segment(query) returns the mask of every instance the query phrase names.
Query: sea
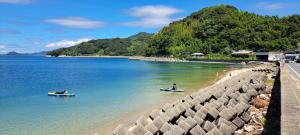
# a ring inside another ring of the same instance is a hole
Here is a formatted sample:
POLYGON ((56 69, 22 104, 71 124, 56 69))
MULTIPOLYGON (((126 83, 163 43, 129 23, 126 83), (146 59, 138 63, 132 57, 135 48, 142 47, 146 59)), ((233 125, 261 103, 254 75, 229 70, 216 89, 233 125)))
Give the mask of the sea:
POLYGON ((167 62, 151 62, 135 60, 130 60, 123 58, 59 58, 39 56, 0 56, 0 135, 85 135, 91 133, 90 131, 96 131, 95 134, 101 134, 101 131, 96 130, 105 125, 105 123, 113 121, 130 113, 138 110, 142 110, 146 107, 165 102, 174 97, 181 97, 204 86, 216 81, 217 77, 231 68, 228 64, 181 63, 167 62), (50 91, 61 91, 66 89, 71 93, 75 93, 76 97, 54 97, 46 95, 50 91), (182 93, 175 93, 163 92, 158 89, 170 87, 176 82, 178 88, 186 91, 182 93))

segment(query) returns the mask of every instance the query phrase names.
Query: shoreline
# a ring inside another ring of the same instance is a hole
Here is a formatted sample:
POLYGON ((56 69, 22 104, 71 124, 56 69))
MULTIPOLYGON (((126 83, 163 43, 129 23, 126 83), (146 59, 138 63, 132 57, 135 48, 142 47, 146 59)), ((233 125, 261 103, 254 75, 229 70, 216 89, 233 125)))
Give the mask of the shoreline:
MULTIPOLYGON (((228 61, 220 61, 210 60, 212 61, 207 60, 203 61, 199 60, 200 61, 194 61, 183 59, 174 58, 168 57, 154 57, 136 56, 100 56, 96 55, 84 56, 66 56, 62 55, 57 57, 64 58, 122 58, 130 60, 136 60, 152 62, 186 62, 197 63, 214 64, 239 64, 237 63, 236 63, 228 61)), ((45 57, 53 57, 51 56, 45 55, 47 56, 45 57)))
POLYGON ((248 71, 252 69, 249 68, 231 68, 222 73, 213 80, 212 80, 206 84, 204 84, 204 85, 187 92, 181 97, 174 97, 169 99, 164 102, 160 103, 157 103, 151 106, 146 106, 148 107, 141 108, 133 112, 126 114, 125 114, 119 118, 107 123, 91 134, 103 135, 112 134, 112 132, 118 125, 122 124, 126 126, 132 125, 139 117, 143 115, 145 116, 149 114, 153 109, 160 108, 165 104, 167 103, 171 103, 175 101, 188 95, 190 95, 195 92, 199 92, 201 91, 203 92, 208 90, 217 85, 218 85, 223 82, 226 81, 232 77, 248 71), (231 75, 231 76, 228 75, 232 74, 231 75))

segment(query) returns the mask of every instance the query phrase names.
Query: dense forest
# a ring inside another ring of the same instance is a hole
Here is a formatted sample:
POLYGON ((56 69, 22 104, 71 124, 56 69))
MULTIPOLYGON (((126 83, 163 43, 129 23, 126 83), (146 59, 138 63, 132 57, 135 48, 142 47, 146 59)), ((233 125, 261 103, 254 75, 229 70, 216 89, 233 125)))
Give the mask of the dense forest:
POLYGON ((110 55, 135 55, 158 56, 169 56, 180 57, 184 55, 188 55, 195 52, 201 52, 205 54, 216 54, 229 55, 232 50, 237 50, 244 49, 256 51, 278 51, 283 50, 287 51, 295 49, 297 45, 297 40, 300 36, 300 15, 294 15, 286 17, 268 16, 263 16, 243 11, 241 11, 234 7, 229 5, 217 5, 219 6, 208 7, 196 12, 185 18, 174 22, 163 28, 157 33, 153 35, 143 33, 141 37, 137 36, 122 39, 118 38, 114 39, 106 39, 94 40, 77 45, 72 47, 55 50, 49 53, 51 55, 83 55, 87 54, 110 55))
POLYGON ((72 56, 79 56, 96 55, 103 56, 101 55, 116 56, 122 55, 125 56, 132 56, 136 55, 140 56, 144 56, 149 42, 153 34, 142 32, 138 33, 138 34, 131 36, 127 38, 121 38, 103 39, 91 40, 87 42, 84 42, 74 46, 67 48, 62 48, 58 49, 48 52, 48 55, 55 56, 63 55, 72 56))

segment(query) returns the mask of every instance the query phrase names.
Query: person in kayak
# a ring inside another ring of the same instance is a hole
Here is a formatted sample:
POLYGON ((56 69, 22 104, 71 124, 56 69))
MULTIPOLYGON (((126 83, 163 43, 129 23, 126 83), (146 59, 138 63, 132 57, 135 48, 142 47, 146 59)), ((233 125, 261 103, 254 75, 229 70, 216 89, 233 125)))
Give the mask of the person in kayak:
POLYGON ((66 94, 68 92, 65 90, 60 92, 54 92, 57 94, 66 94))
POLYGON ((177 90, 177 87, 175 82, 172 87, 173 92, 174 91, 177 90))

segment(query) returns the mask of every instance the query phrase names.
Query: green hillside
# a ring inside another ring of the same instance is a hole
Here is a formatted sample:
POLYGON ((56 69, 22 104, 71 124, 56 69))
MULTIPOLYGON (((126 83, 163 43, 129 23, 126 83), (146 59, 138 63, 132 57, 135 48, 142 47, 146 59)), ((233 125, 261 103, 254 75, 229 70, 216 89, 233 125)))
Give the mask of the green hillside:
POLYGON ((153 34, 145 33, 146 32, 141 32, 137 34, 127 38, 122 38, 102 39, 93 40, 86 42, 84 42, 74 46, 67 48, 62 48, 54 50, 49 52, 48 55, 57 56, 61 55, 74 56, 80 56, 97 55, 101 55, 116 56, 120 55, 129 56, 138 55, 142 56, 145 55, 145 52, 149 42, 153 34))
POLYGON ((217 6, 205 8, 197 12, 193 13, 189 16, 181 20, 173 22, 169 26, 162 29, 154 36, 149 46, 147 53, 148 56, 159 56, 170 55, 180 57, 178 56, 196 52, 201 52, 207 54, 222 54, 227 55, 231 53, 231 50, 247 49, 257 51, 272 51, 287 50, 296 48, 297 40, 300 36, 300 15, 295 15, 281 18, 274 16, 262 16, 238 10, 237 8, 227 5, 220 5, 217 6))

